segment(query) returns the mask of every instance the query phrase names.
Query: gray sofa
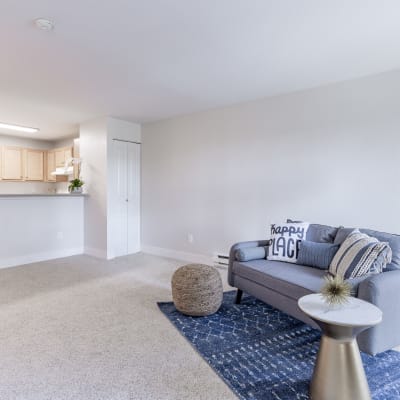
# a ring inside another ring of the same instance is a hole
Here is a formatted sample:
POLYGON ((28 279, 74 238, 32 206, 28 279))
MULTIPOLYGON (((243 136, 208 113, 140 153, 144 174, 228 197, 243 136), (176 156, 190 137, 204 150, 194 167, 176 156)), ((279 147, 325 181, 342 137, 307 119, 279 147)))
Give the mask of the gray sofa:
MULTIPOLYGON (((270 261, 265 258, 242 262, 236 259, 237 250, 248 247, 269 246, 269 240, 261 240, 238 243, 232 246, 230 252, 228 272, 228 283, 238 289, 235 302, 239 303, 243 292, 250 294, 270 305, 318 329, 318 326, 299 309, 297 303, 298 299, 307 294, 318 292, 323 284, 323 277, 327 274, 324 270, 296 264, 277 261, 270 261)), ((383 319, 382 323, 361 333, 358 338, 359 348, 369 354, 374 355, 400 345, 400 236, 365 229, 361 229, 361 231, 382 241, 388 242, 392 250, 392 263, 387 266, 383 273, 360 279, 354 280, 355 296, 378 306, 383 311, 383 319)), ((353 228, 335 228, 322 225, 311 224, 309 230, 312 238, 307 234, 307 240, 336 243, 340 244, 353 228)))

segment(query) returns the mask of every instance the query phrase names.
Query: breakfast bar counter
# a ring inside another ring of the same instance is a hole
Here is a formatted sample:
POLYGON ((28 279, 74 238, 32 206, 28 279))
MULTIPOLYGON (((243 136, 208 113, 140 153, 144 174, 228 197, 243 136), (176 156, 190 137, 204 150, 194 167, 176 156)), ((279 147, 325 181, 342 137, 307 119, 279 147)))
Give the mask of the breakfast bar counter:
POLYGON ((0 194, 0 221, 2 229, 0 231, 0 268, 7 267, 74 255, 83 253, 84 231, 84 218, 85 194, 53 193, 33 193, 31 194, 0 194))

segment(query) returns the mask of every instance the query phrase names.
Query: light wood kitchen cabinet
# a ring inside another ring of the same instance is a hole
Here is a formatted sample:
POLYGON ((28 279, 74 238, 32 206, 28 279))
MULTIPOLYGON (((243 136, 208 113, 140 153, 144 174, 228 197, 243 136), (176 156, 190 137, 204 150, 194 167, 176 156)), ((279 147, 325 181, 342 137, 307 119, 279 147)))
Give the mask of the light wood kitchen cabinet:
POLYGON ((66 148, 65 151, 65 161, 67 161, 71 159, 73 155, 72 148, 70 147, 71 148, 66 148))
POLYGON ((50 150, 50 151, 47 152, 47 157, 46 176, 46 180, 49 182, 55 182, 56 180, 56 176, 51 174, 51 173, 55 171, 56 167, 55 155, 55 151, 50 150))
POLYGON ((2 151, 1 164, 2 162, 1 175, 3 180, 23 180, 23 149, 19 147, 9 146, 3 146, 2 151))
POLYGON ((55 163, 56 167, 64 167, 65 163, 65 154, 64 150, 60 149, 61 150, 55 150, 55 163))
POLYGON ((57 168, 65 168, 65 162, 71 159, 73 155, 73 151, 72 147, 66 147, 48 150, 44 150, 25 148, 14 146, 0 146, 0 181, 35 181, 58 182, 68 182, 69 176, 65 175, 51 175, 57 168))
POLYGON ((44 150, 25 149, 25 180, 30 181, 44 181, 44 150))
POLYGON ((70 147, 66 147, 64 148, 56 149, 54 150, 55 154, 55 163, 56 167, 63 167, 65 166, 65 162, 72 158, 72 148, 70 147))

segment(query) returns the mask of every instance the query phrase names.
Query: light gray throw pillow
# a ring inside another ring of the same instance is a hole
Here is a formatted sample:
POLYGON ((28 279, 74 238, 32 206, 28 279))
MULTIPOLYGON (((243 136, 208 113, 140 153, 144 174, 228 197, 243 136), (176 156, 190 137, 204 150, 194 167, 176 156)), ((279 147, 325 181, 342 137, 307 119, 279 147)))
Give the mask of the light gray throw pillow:
POLYGON ((243 262, 259 259, 262 259, 266 257, 266 251, 265 247, 259 246, 261 247, 253 247, 243 248, 236 251, 235 256, 238 261, 243 262))

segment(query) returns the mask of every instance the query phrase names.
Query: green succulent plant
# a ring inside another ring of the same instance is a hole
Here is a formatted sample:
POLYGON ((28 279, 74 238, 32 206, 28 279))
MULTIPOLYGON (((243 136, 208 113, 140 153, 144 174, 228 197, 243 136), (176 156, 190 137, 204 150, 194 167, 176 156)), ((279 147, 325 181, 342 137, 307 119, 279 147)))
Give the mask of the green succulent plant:
POLYGON ((81 179, 77 178, 70 181, 70 185, 68 187, 69 192, 72 192, 74 188, 77 188, 82 187, 84 183, 81 179))

